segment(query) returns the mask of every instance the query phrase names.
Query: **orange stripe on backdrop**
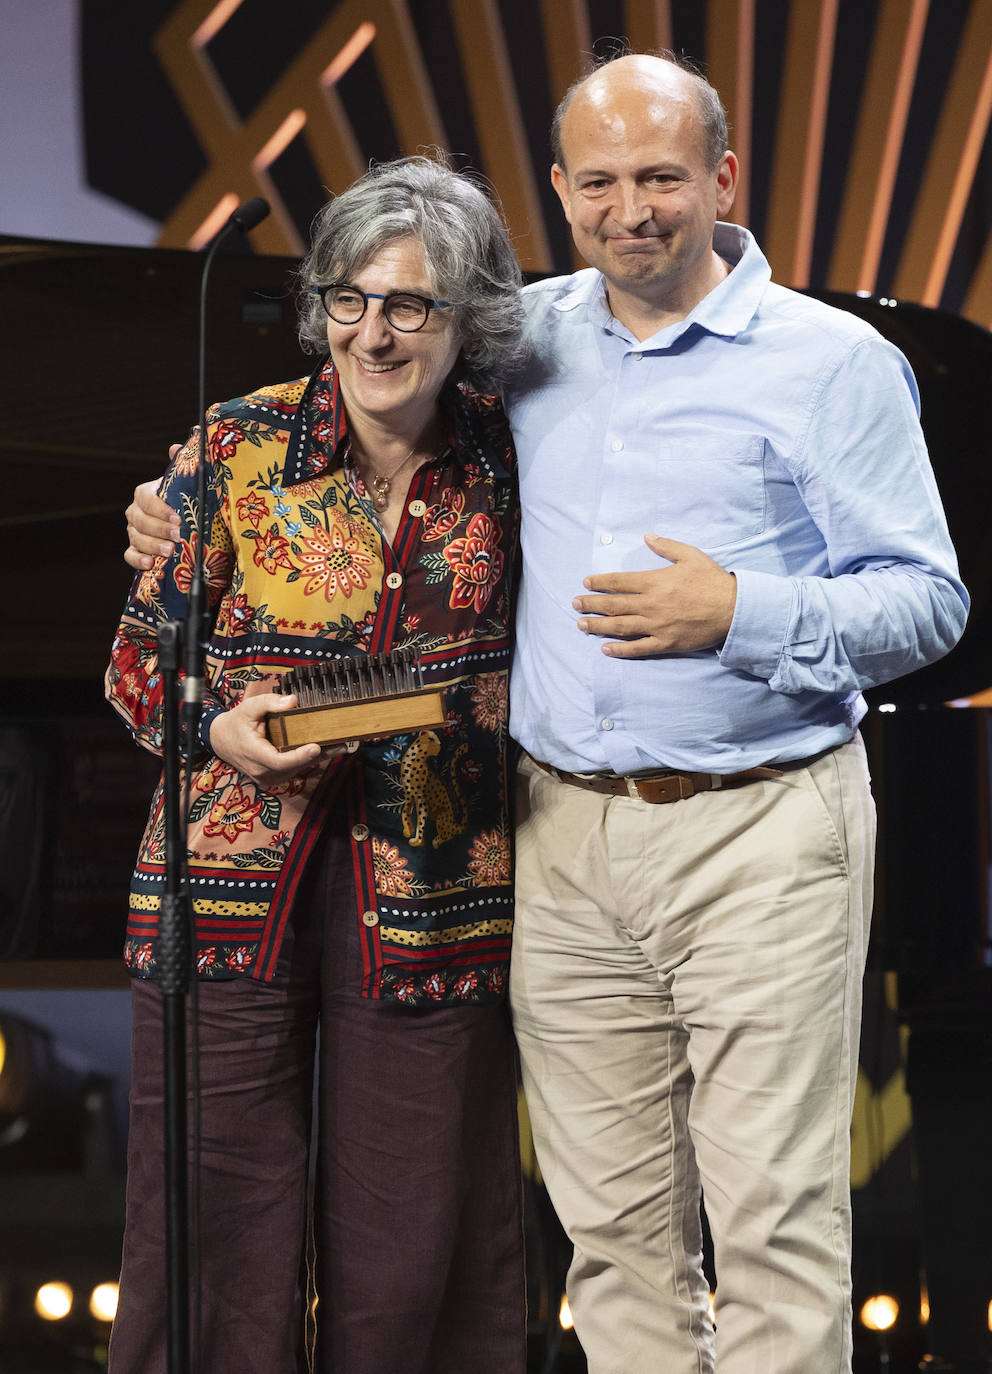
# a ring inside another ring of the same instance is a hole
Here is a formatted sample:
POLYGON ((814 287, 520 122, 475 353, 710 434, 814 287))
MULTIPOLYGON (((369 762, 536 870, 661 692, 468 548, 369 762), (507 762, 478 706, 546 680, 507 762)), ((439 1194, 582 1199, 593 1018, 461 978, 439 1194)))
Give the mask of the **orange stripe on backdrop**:
POLYGON ((392 120, 404 153, 412 154, 435 148, 450 151, 451 145, 435 99, 433 84, 419 44, 406 0, 384 0, 376 7, 377 39, 373 50, 392 120))
POLYGON ((567 89, 583 72, 590 59, 592 40, 585 0, 541 0, 540 7, 552 105, 557 106, 567 89))
POLYGON ((369 22, 363 22, 320 75, 323 84, 334 84, 341 79, 376 37, 376 26, 369 22))
POLYGON ((242 200, 261 193, 270 201, 274 214, 251 234, 257 251, 282 254, 303 252, 304 244, 289 212, 264 168, 251 165, 295 109, 306 114, 305 139, 322 181, 331 191, 341 191, 364 169, 360 146, 333 85, 326 82, 325 73, 343 71, 374 28, 377 35, 371 47, 380 67, 397 130, 408 152, 428 142, 443 144, 443 132, 432 101, 422 98, 424 78, 420 53, 409 32, 409 18, 403 0, 342 0, 245 121, 239 119, 203 45, 195 47, 194 36, 215 31, 217 17, 229 17, 234 8, 223 11, 210 0, 182 0, 156 33, 154 49, 207 158, 208 167, 166 221, 159 238, 161 246, 184 246, 224 194, 233 188, 242 200), (390 49, 384 61, 384 35, 390 49))
POLYGON ((243 0, 221 0, 209 7, 209 12, 196 29, 190 39, 190 45, 195 48, 203 48, 213 39, 243 2, 243 0))
POLYGON ((626 0, 626 34, 632 49, 638 52, 650 52, 674 47, 670 0, 626 0))
POLYGON ((187 246, 195 252, 206 246, 223 226, 239 204, 239 197, 233 192, 222 197, 218 203, 197 229, 190 237, 187 246))
POLYGON ((283 153, 289 144, 306 124, 307 117, 303 108, 297 108, 289 113, 279 127, 252 159, 251 165, 254 171, 263 171, 283 153))
POLYGON ((837 16, 838 0, 794 0, 790 10, 784 64, 784 76, 777 117, 777 129, 765 248, 776 280, 800 288, 808 285, 813 243, 837 16))
POLYGON ((835 237, 828 280, 831 290, 874 292, 880 258, 889 221, 893 191, 904 140, 908 113, 917 71, 930 0, 883 0, 876 27, 838 226, 835 237))
POLYGON ((706 39, 709 79, 720 93, 727 111, 730 128, 730 147, 737 153, 741 166, 740 179, 734 205, 727 218, 745 226, 749 220, 753 101, 753 82, 755 39, 755 0, 710 0, 707 15, 706 39))
MULTIPOLYGON (((587 7, 584 0, 541 0, 542 27, 548 68, 552 106, 556 107, 571 84, 582 75, 591 60, 592 40, 587 7)), ((571 259, 573 270, 585 266, 584 261, 572 244, 571 259)), ((543 165, 536 169, 537 176, 548 176, 551 162, 550 152, 543 165)))
POLYGON ((537 187, 517 98, 502 25, 495 0, 450 0, 450 7, 481 150, 488 175, 500 197, 522 269, 549 272, 552 264, 537 187))
POLYGON ((934 307, 939 304, 992 112, 992 1, 974 0, 958 49, 958 54, 928 158, 923 183, 915 204, 894 285, 894 294, 934 307))
POLYGON ((967 318, 987 329, 992 329, 992 233, 990 233, 976 271, 972 278, 961 313, 967 318))

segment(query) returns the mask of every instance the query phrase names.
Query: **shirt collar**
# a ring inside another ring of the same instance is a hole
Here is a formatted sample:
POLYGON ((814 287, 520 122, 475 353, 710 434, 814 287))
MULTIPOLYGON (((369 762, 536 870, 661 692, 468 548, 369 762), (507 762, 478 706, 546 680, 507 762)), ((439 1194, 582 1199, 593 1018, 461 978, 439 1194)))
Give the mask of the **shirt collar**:
MULTIPOLYGON (((669 326, 639 345, 642 349, 657 340, 658 346, 668 346, 694 325, 711 333, 733 337, 747 328, 771 279, 771 268, 749 230, 728 223, 716 222, 713 243, 715 251, 728 262, 732 270, 694 308, 685 319, 669 326)), ((597 270, 585 269, 575 275, 573 288, 554 304, 557 311, 568 312, 582 305, 588 306, 588 319, 617 331, 618 323, 612 315, 608 302, 605 278, 597 270)))

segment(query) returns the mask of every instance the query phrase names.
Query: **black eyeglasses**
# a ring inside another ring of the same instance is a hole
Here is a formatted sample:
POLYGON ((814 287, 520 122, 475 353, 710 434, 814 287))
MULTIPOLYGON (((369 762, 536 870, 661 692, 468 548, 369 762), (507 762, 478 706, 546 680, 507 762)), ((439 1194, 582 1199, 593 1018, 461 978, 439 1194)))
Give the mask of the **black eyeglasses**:
POLYGON ((390 326, 402 332, 415 332, 425 325, 432 309, 448 308, 453 304, 448 301, 430 299, 415 293, 403 292, 391 292, 384 295, 372 292, 366 292, 348 283, 332 283, 325 286, 313 286, 312 290, 320 299, 327 315, 337 323, 345 325, 355 324, 364 316, 370 298, 383 301, 383 312, 390 326))

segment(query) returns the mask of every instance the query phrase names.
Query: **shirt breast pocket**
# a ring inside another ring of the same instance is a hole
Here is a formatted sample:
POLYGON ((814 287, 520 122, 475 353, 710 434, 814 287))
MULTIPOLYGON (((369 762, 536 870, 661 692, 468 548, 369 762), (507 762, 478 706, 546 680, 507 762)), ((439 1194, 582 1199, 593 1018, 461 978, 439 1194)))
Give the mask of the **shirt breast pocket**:
POLYGON ((684 442, 670 442, 658 466, 657 533, 711 552, 762 534, 766 524, 765 443, 763 436, 720 433, 705 436, 689 435, 684 442))

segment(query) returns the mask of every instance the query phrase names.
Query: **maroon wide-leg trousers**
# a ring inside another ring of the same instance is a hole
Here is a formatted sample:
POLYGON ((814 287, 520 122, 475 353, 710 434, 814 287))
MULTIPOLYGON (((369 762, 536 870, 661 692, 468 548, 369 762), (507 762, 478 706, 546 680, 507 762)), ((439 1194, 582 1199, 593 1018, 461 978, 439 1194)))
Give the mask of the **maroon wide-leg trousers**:
MULTIPOLYGON (((243 980, 201 983, 198 996, 201 1099, 199 1374, 294 1374, 311 1366, 322 1374, 523 1374, 526 1365, 525 1292, 514 1048, 506 1008, 501 1005, 410 1008, 360 997, 361 966, 348 845, 342 826, 334 825, 315 859, 274 984, 243 980), (306 1253, 314 1062, 319 1027, 318 1140, 313 1208, 317 1263, 317 1349, 304 1339, 304 1259, 306 1253)), ((166 1369, 161 998, 156 984, 136 980, 133 990, 133 1064, 125 1236, 119 1308, 110 1348, 110 1374, 163 1374, 166 1369)))

